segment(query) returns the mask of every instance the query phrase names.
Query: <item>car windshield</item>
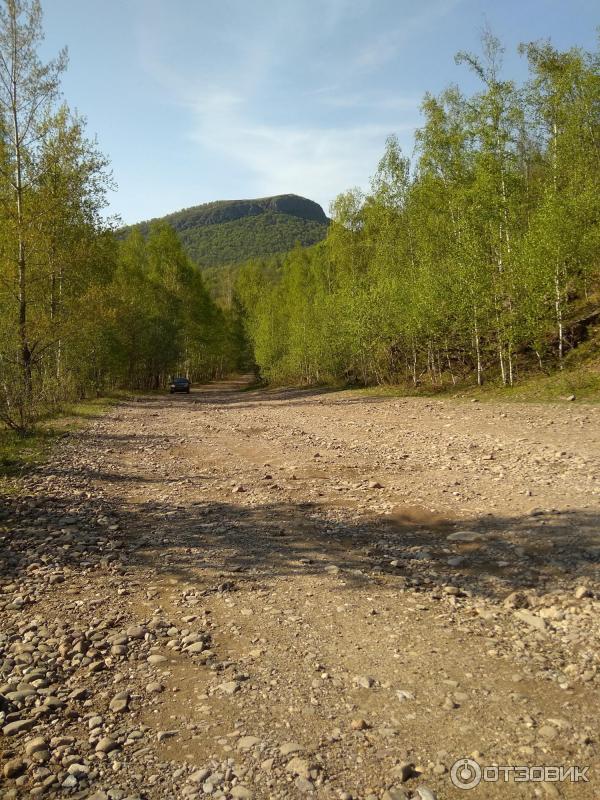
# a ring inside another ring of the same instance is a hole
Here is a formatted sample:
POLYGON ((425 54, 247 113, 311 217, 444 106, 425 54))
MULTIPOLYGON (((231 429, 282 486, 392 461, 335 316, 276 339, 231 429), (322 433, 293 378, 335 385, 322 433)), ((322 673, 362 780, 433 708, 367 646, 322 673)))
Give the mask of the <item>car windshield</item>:
POLYGON ((174 383, 188 383, 188 379, 184 378, 176 378, 175 380, 174 378, 174 383))

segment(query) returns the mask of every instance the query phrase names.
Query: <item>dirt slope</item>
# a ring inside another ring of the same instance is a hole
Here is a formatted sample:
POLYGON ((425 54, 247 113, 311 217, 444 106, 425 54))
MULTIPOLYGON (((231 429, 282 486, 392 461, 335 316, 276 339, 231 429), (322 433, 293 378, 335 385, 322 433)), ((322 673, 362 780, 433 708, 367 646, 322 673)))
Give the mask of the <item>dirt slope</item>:
POLYGON ((372 800, 557 797, 598 800, 600 689, 600 409, 576 404, 524 406, 416 399, 372 399, 351 393, 243 392, 232 382, 194 391, 190 396, 154 397, 120 405, 86 430, 63 440, 51 463, 16 486, 0 513, 0 797, 149 798, 368 798, 372 800), (589 766, 589 782, 484 782, 468 792, 452 785, 451 766, 465 756, 481 764, 589 766))

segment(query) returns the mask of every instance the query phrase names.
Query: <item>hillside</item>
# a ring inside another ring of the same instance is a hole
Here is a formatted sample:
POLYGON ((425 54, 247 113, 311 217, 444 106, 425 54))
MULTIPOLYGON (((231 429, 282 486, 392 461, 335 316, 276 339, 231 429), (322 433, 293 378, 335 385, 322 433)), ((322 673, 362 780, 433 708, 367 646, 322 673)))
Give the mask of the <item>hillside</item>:
MULTIPOLYGON (((289 252, 298 242, 304 246, 315 244, 325 237, 329 221, 320 205, 312 201, 293 194, 249 200, 218 201, 189 208, 159 218, 168 222, 178 234, 189 256, 202 267, 239 263, 251 258, 289 252)), ((139 223, 143 232, 147 232, 151 223, 157 220, 139 223)))

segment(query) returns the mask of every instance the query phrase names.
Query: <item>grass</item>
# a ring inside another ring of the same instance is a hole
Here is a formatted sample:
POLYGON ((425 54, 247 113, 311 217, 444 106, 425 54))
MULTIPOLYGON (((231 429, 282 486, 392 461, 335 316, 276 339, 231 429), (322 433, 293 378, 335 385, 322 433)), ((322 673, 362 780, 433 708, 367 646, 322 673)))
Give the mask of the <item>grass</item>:
POLYGON ((481 401, 524 402, 563 402, 574 396, 575 402, 600 403, 600 359, 572 359, 566 358, 564 369, 548 374, 532 372, 525 375, 512 386, 503 386, 499 381, 489 382, 479 387, 472 382, 453 385, 449 383, 442 387, 434 387, 424 381, 418 388, 408 384, 402 385, 387 385, 354 389, 350 391, 366 396, 399 397, 439 397, 476 399, 481 401))
POLYGON ((56 416, 44 420, 30 433, 24 436, 4 427, 0 427, 0 479, 18 476, 47 459, 55 442, 67 433, 81 428, 89 421, 99 417, 123 399, 124 395, 117 394, 112 396, 88 400, 64 406, 56 416))

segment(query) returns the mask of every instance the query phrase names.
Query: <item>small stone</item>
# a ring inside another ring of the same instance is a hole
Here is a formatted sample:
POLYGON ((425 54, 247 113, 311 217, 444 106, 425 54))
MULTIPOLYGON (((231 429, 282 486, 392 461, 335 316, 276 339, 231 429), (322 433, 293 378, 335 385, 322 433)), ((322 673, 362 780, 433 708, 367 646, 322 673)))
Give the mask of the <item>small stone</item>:
POLYGON ((408 762, 404 762, 399 765, 394 767, 391 771, 392 777, 397 778, 403 783, 410 779, 414 775, 415 764, 408 762))
POLYGON ((286 756, 303 750, 302 746, 296 742, 286 742, 279 748, 281 755, 286 756))
POLYGON ((550 725, 545 725, 540 727, 538 731, 539 735, 543 737, 544 739, 551 740, 555 739, 558 735, 557 729, 550 725))
POLYGON ((560 793, 558 789, 554 783, 544 781, 540 784, 545 793, 546 797, 550 798, 550 800, 560 800, 560 793))
POLYGON ((365 719, 361 718, 357 718, 351 720, 350 726, 352 730, 359 731, 368 729, 369 726, 365 719))
POLYGON ((527 608, 529 605, 529 600, 526 594, 520 591, 514 591, 506 597, 503 602, 503 606, 508 609, 514 609, 527 608))
POLYGON ((4 777, 11 779, 15 779, 24 773, 26 769, 26 765, 22 759, 18 758, 13 758, 6 762, 3 768, 4 777))
POLYGON ((119 693, 112 698, 109 705, 110 710, 114 713, 121 713, 125 712, 128 708, 129 703, 130 699, 130 695, 128 691, 124 691, 119 693))
POLYGON ((140 626, 134 626, 127 629, 126 633, 129 638, 138 640, 144 638, 146 632, 144 628, 140 626))
POLYGON ((238 798, 241 800, 252 800, 253 795, 251 791, 246 787, 240 784, 238 784, 230 789, 230 794, 232 798, 238 798))
POLYGON ((303 776, 298 776, 295 781, 294 784, 299 791, 303 793, 314 793, 314 787, 310 780, 303 776))
POLYGON ((210 770, 205 768, 206 769, 200 769, 195 771, 189 776, 188 781, 199 784, 204 782, 210 774, 210 770))
POLYGON ((593 596, 591 592, 587 587, 583 586, 579 586, 575 591, 574 595, 576 599, 581 599, 593 596))
POLYGON ((382 800, 408 800, 407 795, 400 789, 393 787, 386 791, 382 796, 382 800))
POLYGON ((484 536, 481 534, 474 531, 457 531, 446 536, 447 541, 454 542, 461 542, 470 543, 482 541, 484 540, 484 536))
POLYGON ((547 623, 545 619, 537 615, 523 609, 520 609, 515 612, 515 616, 523 622, 532 627, 540 631, 545 631, 546 629, 547 623))
POLYGON ((287 764, 285 768, 286 771, 304 778, 308 778, 310 775, 310 770, 308 762, 304 759, 297 757, 293 757, 287 764))
POLYGON ((158 654, 151 654, 147 659, 148 663, 152 665, 156 665, 161 664, 167 661, 167 659, 165 656, 158 654))
POLYGON ((87 776, 89 772, 89 768, 82 764, 78 763, 74 763, 68 766, 67 771, 69 775, 75 776, 78 780, 87 776))
POLYGON ((164 685, 159 682, 150 682, 146 687, 146 692, 150 694, 156 694, 160 693, 164 691, 164 685))
POLYGON ((371 489, 380 489, 384 488, 382 484, 380 482, 376 481, 370 481, 368 484, 368 488, 371 489))
POLYGON ((46 750, 48 746, 44 737, 37 737, 33 739, 28 741, 25 746, 25 754, 30 758, 35 752, 46 750))
POLYGON ((30 730, 34 726, 35 722, 34 720, 16 720, 10 723, 9 723, 2 728, 3 736, 9 737, 30 730))
POLYGON ((415 800, 437 800, 437 795, 431 790, 427 787, 423 786, 418 788, 415 796, 415 800))
POLYGON ((179 731, 177 730, 164 730, 157 732, 157 738, 158 742, 161 742, 168 738, 171 738, 178 735, 179 731))
POLYGON ((114 750, 119 748, 118 743, 114 741, 111 737, 102 737, 97 744, 95 750, 99 753, 104 753, 108 754, 114 750))
POLYGON ((357 686, 367 689, 372 688, 375 684, 375 680, 370 676, 356 676, 354 681, 357 686))
POLYGON ((260 739, 257 737, 248 735, 240 738, 237 743, 237 749, 245 751, 251 749, 260 743, 260 739))
POLYGON ((230 682, 225 682, 219 685, 217 689, 224 694, 228 695, 232 695, 239 691, 240 687, 239 683, 236 681, 228 681, 230 682))

